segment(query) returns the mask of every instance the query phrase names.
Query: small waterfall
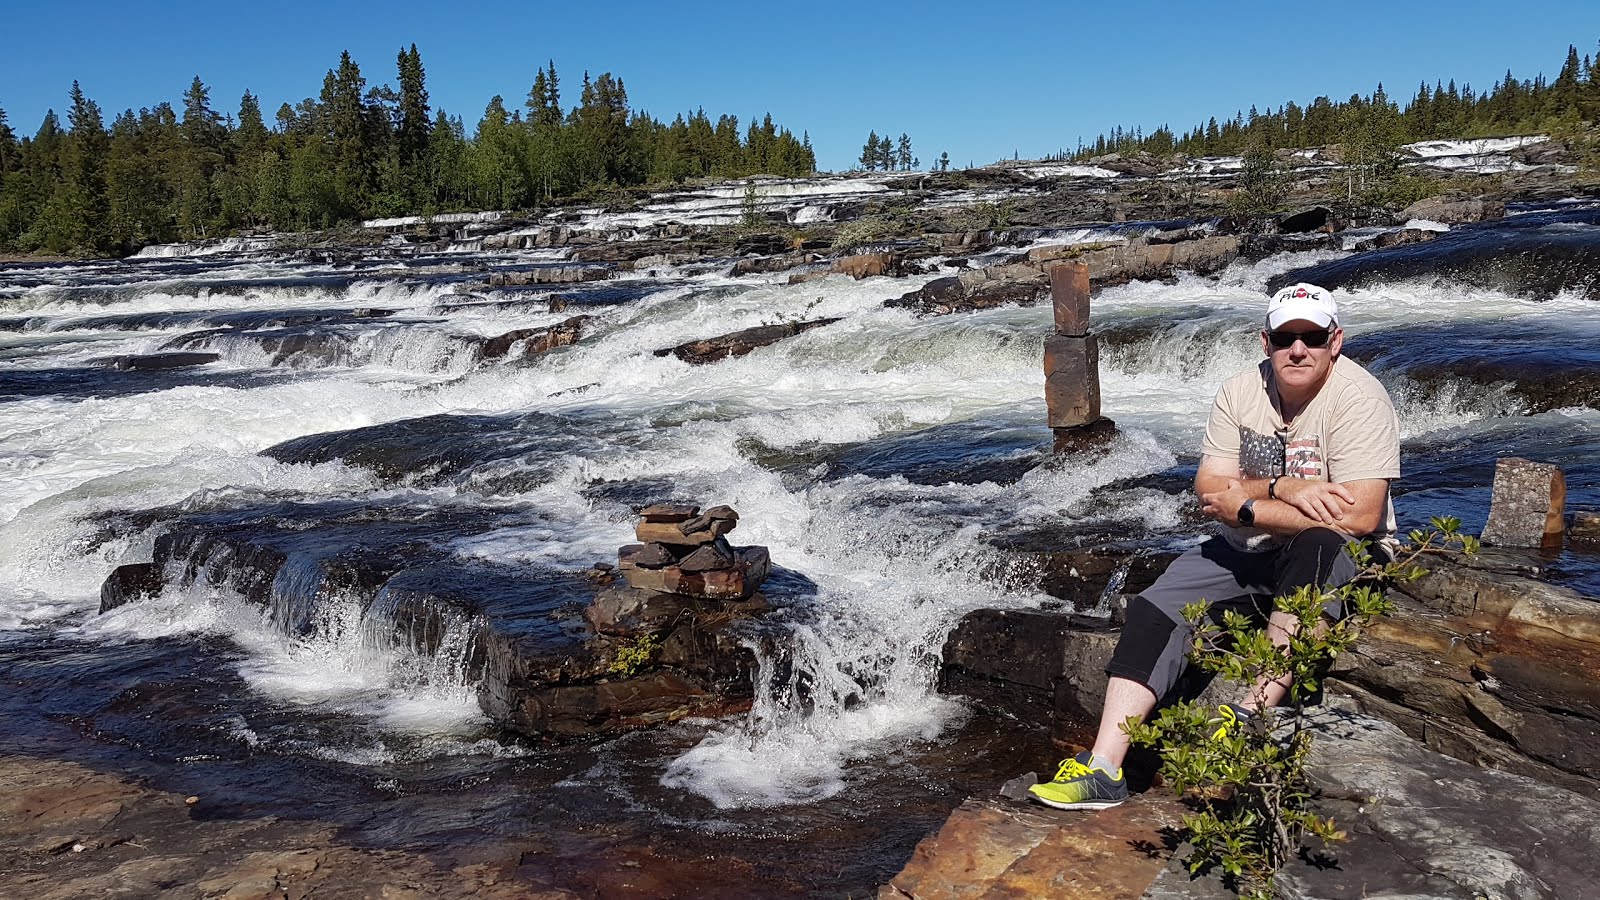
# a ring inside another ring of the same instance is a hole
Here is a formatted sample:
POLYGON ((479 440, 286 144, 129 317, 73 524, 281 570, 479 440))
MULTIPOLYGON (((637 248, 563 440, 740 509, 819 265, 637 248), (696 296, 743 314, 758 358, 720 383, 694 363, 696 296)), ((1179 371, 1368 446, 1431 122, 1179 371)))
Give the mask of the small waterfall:
POLYGON ((1093 606, 1084 611, 1089 615, 1109 615, 1118 596, 1122 590, 1136 561, 1147 553, 1142 549, 1130 555, 1115 567, 1093 606))

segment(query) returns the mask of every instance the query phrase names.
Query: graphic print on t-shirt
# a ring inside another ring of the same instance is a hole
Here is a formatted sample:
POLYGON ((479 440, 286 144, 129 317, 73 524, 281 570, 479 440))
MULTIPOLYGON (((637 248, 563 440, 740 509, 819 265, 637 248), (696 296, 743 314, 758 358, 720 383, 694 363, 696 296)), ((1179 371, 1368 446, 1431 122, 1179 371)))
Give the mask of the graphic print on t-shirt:
POLYGON ((1315 480, 1324 480, 1324 463, 1321 452, 1320 435, 1312 435, 1285 442, 1276 435, 1263 435, 1241 425, 1239 468, 1244 477, 1256 479, 1280 475, 1315 480))
POLYGON ((1319 435, 1311 436, 1287 443, 1284 448, 1284 474, 1293 477, 1319 481, 1324 480, 1324 464, 1321 453, 1319 435))
POLYGON ((1267 478, 1277 475, 1283 474, 1282 465, 1284 460, 1283 445, 1275 435, 1262 435, 1244 426, 1240 426, 1239 457, 1239 468, 1245 478, 1254 479, 1267 478))

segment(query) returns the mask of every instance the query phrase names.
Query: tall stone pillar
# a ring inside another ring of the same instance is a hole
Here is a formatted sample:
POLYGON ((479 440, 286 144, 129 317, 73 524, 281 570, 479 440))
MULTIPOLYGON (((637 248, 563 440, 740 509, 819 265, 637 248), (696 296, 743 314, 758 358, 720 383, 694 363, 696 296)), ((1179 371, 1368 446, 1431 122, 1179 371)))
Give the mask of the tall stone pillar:
POLYGON ((1080 261, 1052 267, 1050 272, 1055 331, 1046 341, 1044 356, 1045 390, 1049 426, 1055 431, 1057 451, 1068 450, 1099 442, 1114 433, 1114 424, 1101 416, 1097 340, 1090 328, 1090 283, 1088 266, 1080 261))

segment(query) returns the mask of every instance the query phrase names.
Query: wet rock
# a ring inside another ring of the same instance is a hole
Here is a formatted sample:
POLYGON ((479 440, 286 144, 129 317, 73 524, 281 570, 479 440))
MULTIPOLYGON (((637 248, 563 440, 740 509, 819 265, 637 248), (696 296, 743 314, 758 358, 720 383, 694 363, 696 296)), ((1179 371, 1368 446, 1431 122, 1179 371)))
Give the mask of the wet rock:
MULTIPOLYGON (((1600 806, 1591 792, 1581 795, 1522 776, 1480 768, 1426 750, 1386 722, 1330 708, 1313 716, 1314 740, 1308 773, 1325 795, 1367 798, 1359 804, 1346 804, 1339 822, 1348 830, 1374 838, 1363 846, 1381 847, 1405 861, 1412 883, 1383 883, 1388 889, 1427 888, 1415 882, 1421 872, 1453 889, 1444 896, 1483 897, 1575 897, 1588 895, 1600 876, 1600 859, 1585 852, 1551 852, 1549 842, 1555 838, 1565 847, 1591 847, 1600 841, 1600 806)), ((1327 898, 1370 896, 1366 890, 1383 882, 1361 872, 1368 860, 1361 847, 1330 846, 1338 865, 1331 869, 1294 868, 1289 879, 1301 896, 1327 898)))
POLYGON ((875 252, 839 258, 833 265, 832 272, 839 274, 845 274, 857 280, 865 278, 899 274, 903 261, 898 254, 875 252))
POLYGON ((1090 280, 1088 267, 1083 264, 1066 264, 1052 267, 1049 271, 1055 330, 1058 335, 1073 336, 1084 336, 1089 333, 1090 319, 1090 280))
POLYGON ((1565 478, 1559 466, 1515 457, 1497 459, 1494 477, 1490 512, 1481 538, 1486 545, 1512 547, 1535 547, 1560 548, 1564 532, 1565 478))
POLYGON ((1576 545, 1591 548, 1600 548, 1600 513, 1589 511, 1579 511, 1573 514, 1573 519, 1569 532, 1570 541, 1576 545))
POLYGON ((712 338, 693 341, 670 348, 655 350, 655 356, 672 355, 692 365, 703 365, 731 357, 743 356, 757 349, 810 330, 837 322, 838 317, 806 321, 760 326, 712 338))
POLYGON ((418 852, 351 846, 336 827, 313 820, 241 814, 237 807, 225 813, 206 812, 207 797, 191 808, 179 793, 152 788, 136 780, 97 772, 76 763, 31 756, 5 756, 0 761, 0 854, 8 861, 0 875, 0 895, 35 900, 117 896, 157 897, 162 895, 297 898, 320 896, 468 896, 490 900, 535 897, 562 900, 577 896, 561 891, 539 892, 536 885, 499 875, 489 867, 469 865, 453 868, 418 852))
POLYGON ((1548 213, 1529 213, 1500 219, 1492 228, 1467 226, 1449 231, 1426 243, 1376 250, 1295 270, 1268 278, 1267 291, 1303 281, 1334 289, 1384 284, 1420 278, 1430 283, 1454 282, 1545 300, 1565 291, 1576 291, 1593 298, 1600 297, 1600 258, 1594 251, 1593 229, 1566 227, 1600 223, 1600 210, 1579 209, 1548 213))
POLYGON ((1400 212, 1399 217, 1402 221, 1413 219, 1421 219, 1447 224, 1466 224, 1501 218, 1505 215, 1505 203, 1497 201, 1479 199, 1451 200, 1440 196, 1418 200, 1400 212))
POLYGON ((1352 249, 1361 252, 1428 242, 1437 238, 1441 232, 1432 229, 1412 228, 1405 228, 1386 232, 1356 242, 1352 249))
POLYGON ((1076 454, 1093 451, 1105 451, 1118 433, 1114 421, 1103 416, 1098 416, 1084 424, 1064 427, 1052 427, 1052 452, 1057 455, 1076 454))
POLYGON ((783 272, 814 260, 808 253, 791 253, 772 256, 744 258, 735 262, 729 273, 731 277, 739 277, 743 275, 783 272))
POLYGON ((702 572, 710 570, 730 568, 737 564, 738 558, 734 550, 725 539, 719 538, 711 543, 699 547, 677 563, 686 572, 702 572))
POLYGON ((164 352, 148 354, 115 356, 107 358, 105 364, 112 368, 120 370, 155 371, 203 365, 218 361, 221 354, 206 352, 164 352))
POLYGON ((513 348, 519 351, 514 355, 523 356, 546 352, 552 349, 572 345, 581 339, 583 328, 593 317, 579 314, 560 323, 543 328, 519 329, 485 340, 481 346, 480 357, 484 359, 494 359, 512 355, 513 348))
POLYGON ((734 243, 735 251, 740 255, 768 255, 779 254, 791 249, 791 239, 786 235, 773 232, 758 232, 740 236, 734 243))
POLYGON ((614 585, 601 591, 585 609, 585 618, 597 632, 622 636, 632 636, 644 632, 661 630, 680 619, 713 607, 703 600, 684 595, 659 592, 621 585, 614 585))
POLYGON ((1284 215, 1276 223, 1277 230, 1281 233, 1299 233, 1330 229, 1332 225, 1332 210, 1325 206, 1315 206, 1284 215))
POLYGON ((712 714, 726 703, 724 699, 696 680, 674 672, 658 671, 636 677, 604 682, 544 686, 516 692, 516 703, 498 717, 506 726, 528 734, 575 737, 662 725, 693 715, 712 714))
MULTIPOLYGON (((477 513, 461 510, 386 508, 352 502, 190 514, 171 524, 156 541, 150 568, 115 573, 105 589, 109 596, 164 572, 181 588, 205 583, 262 606, 266 618, 289 635, 315 634, 331 609, 354 605, 373 641, 389 641, 458 668, 462 679, 480 684, 479 703, 501 726, 531 734, 605 734, 694 714, 720 715, 743 703, 750 690, 750 652, 722 631, 766 607, 764 601, 729 604, 692 597, 636 592, 615 584, 594 597, 592 582, 581 574, 557 574, 535 567, 459 560, 441 548, 452 540, 492 526, 477 513), (664 673, 646 659, 630 658, 618 673, 622 651, 643 635, 666 638, 690 628, 673 640, 680 669, 664 673)), ((744 580, 730 589, 722 582, 704 587, 703 594, 744 595, 744 580)), ((753 572, 748 565, 736 572, 741 579, 753 572)))
POLYGON ((697 518, 675 523, 663 523, 643 521, 636 525, 635 532, 637 539, 646 544, 664 544, 679 547, 693 547, 712 542, 732 531, 735 526, 734 521, 697 518))
POLYGON ((650 569, 662 568, 677 563, 677 558, 665 545, 658 543, 648 543, 640 545, 626 545, 619 550, 619 556, 628 559, 631 564, 638 567, 650 569))
POLYGON ((1100 394, 1097 339, 1093 334, 1074 336, 1055 334, 1046 339, 1044 353, 1045 389, 1049 427, 1054 428, 1067 428, 1086 425, 1100 419, 1100 394))
POLYGON ((878 900, 943 900, 947 898, 1130 898, 1140 896, 1166 864, 1165 854, 1139 849, 1164 847, 1167 832, 1180 825, 1184 808, 1174 799, 1145 794, 1114 808, 1089 814, 1056 810, 1011 800, 969 800, 951 814, 938 833, 922 841, 900 873, 878 891, 878 900))
POLYGON ((735 561, 725 568, 689 570, 680 566, 670 566, 654 570, 635 567, 627 557, 619 557, 619 569, 630 585, 637 588, 717 599, 743 599, 751 596, 770 573, 770 558, 765 547, 737 548, 735 561))
POLYGON ((387 482, 406 481, 421 484, 439 483, 488 462, 522 456, 533 446, 542 446, 529 435, 565 431, 569 424, 556 417, 535 413, 518 415, 464 415, 446 414, 402 420, 344 431, 309 435, 280 443, 262 451, 262 455, 287 463, 314 465, 334 460, 370 470, 387 482))
POLYGON ((149 598, 159 593, 163 585, 162 571, 153 563, 137 563, 117 566, 102 584, 99 612, 104 613, 130 602, 149 598))
POLYGON ((936 279, 918 290, 894 299, 886 300, 884 306, 891 308, 910 308, 923 315, 942 315, 986 309, 1008 305, 1032 305, 1047 295, 1049 284, 1047 277, 1037 269, 1025 266, 1003 266, 964 272, 960 275, 936 279))
POLYGON ((504 270, 491 273, 488 284, 492 287, 499 287, 577 283, 604 280, 610 277, 613 270, 608 266, 588 265, 557 265, 518 270, 504 270))
POLYGON ((701 514, 698 506, 683 504, 666 504, 652 504, 639 508, 635 511, 644 521, 652 523, 673 523, 682 522, 693 518, 701 514))

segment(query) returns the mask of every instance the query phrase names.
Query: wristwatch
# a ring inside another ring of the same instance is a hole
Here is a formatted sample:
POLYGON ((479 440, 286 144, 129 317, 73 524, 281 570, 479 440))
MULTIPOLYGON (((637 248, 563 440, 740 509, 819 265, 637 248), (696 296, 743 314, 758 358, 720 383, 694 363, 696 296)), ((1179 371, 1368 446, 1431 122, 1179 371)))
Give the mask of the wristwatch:
POLYGON ((1247 499, 1239 508, 1236 516, 1240 524, 1246 526, 1253 526, 1255 521, 1254 505, 1255 499, 1247 499))
POLYGON ((1275 491, 1276 486, 1281 476, 1275 475, 1270 478, 1268 485, 1268 497, 1271 499, 1277 499, 1275 491))

